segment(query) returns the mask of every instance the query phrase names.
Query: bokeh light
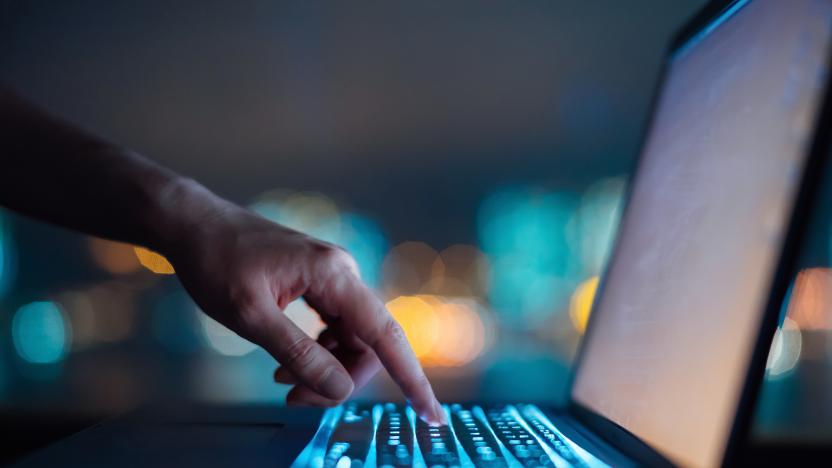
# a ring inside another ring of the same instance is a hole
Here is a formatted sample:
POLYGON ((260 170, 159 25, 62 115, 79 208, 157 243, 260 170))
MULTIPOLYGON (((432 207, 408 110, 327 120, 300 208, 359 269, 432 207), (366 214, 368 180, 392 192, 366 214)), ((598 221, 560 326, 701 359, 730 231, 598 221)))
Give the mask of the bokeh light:
POLYGON ((590 315, 593 303, 599 282, 599 276, 594 276, 585 281, 578 286, 572 296, 570 301, 569 316, 576 331, 582 335, 585 331, 590 315))
POLYGON ((112 281, 98 284, 90 288, 82 291, 69 291, 57 296, 65 307, 69 318, 73 326, 73 346, 77 345, 81 348, 106 343, 116 343, 125 340, 135 331, 136 319, 137 291, 132 284, 120 281, 112 281))
POLYGON ((570 223, 570 235, 573 254, 579 255, 585 273, 589 275, 597 275, 601 273, 610 253, 621 215, 626 182, 623 177, 614 177, 600 180, 591 185, 582 195, 578 209, 570 223))
POLYGON ((175 274, 175 270, 169 261, 164 256, 143 247, 137 246, 134 249, 135 254, 142 266, 154 273, 165 275, 171 275, 175 274))
POLYGON ((199 331, 200 327, 199 311, 190 297, 183 291, 175 291, 158 298, 152 308, 151 326, 154 337, 167 348, 175 352, 187 354, 197 352, 205 342, 204 337, 199 331))
POLYGON ((766 378, 770 379, 779 378, 791 372, 796 366, 800 358, 802 347, 802 335, 801 330, 796 322, 787 317, 776 331, 769 354, 766 366, 766 378))
POLYGON ((788 317, 792 320, 803 330, 828 330, 832 328, 832 269, 826 268, 809 268, 799 272, 792 287, 788 308, 788 317))
POLYGON ((112 274, 129 274, 137 271, 142 267, 132 245, 123 243, 92 237, 90 237, 88 244, 93 260, 98 266, 112 274))
POLYGON ((402 327, 415 353, 425 367, 458 367, 468 364, 482 354, 489 343, 493 333, 492 327, 489 321, 483 319, 475 301, 467 298, 448 298, 429 295, 400 296, 386 303, 388 309, 402 327))
POLYGON ((481 207, 478 216, 478 231, 481 244, 485 253, 491 260, 489 301, 492 307, 505 318, 513 318, 513 324, 533 327, 541 320, 558 311, 565 311, 569 296, 579 280, 581 269, 580 261, 571 249, 568 240, 568 228, 577 208, 579 198, 572 192, 551 193, 535 189, 521 188, 500 191, 487 198, 481 207))
POLYGON ((389 301, 386 305, 389 311, 402 327, 417 357, 424 362, 436 342, 440 324, 434 309, 435 304, 432 298, 413 296, 401 296, 389 301))
POLYGON ((441 251, 435 261, 431 271, 433 275, 429 283, 422 287, 423 293, 445 296, 485 298, 488 288, 489 273, 490 269, 488 258, 476 247, 471 245, 455 244, 441 251))
POLYGON ((14 315, 12 322, 12 335, 14 346, 19 356, 25 361, 36 364, 48 364, 58 362, 64 358, 68 350, 68 344, 71 331, 65 321, 64 316, 60 308, 56 303, 47 301, 40 301, 27 304, 19 308, 14 315))
POLYGON ((444 274, 444 265, 437 251, 423 242, 408 241, 400 244, 391 249, 382 263, 383 289, 387 297, 392 297, 418 294, 423 291, 423 287, 433 278, 444 274))
POLYGON ((0 209, 0 299, 4 296, 10 288, 12 284, 16 265, 16 257, 11 237, 11 229, 4 212, 0 209))
POLYGON ((226 327, 207 315, 197 310, 202 327, 203 336, 212 349, 218 353, 225 356, 243 356, 248 354, 256 349, 256 345, 244 339, 226 327))

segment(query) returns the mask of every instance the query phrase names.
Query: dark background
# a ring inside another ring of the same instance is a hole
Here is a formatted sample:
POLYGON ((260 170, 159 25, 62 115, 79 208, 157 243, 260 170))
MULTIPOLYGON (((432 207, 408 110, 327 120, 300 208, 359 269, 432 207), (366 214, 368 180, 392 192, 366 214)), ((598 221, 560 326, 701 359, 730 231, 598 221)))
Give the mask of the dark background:
MULTIPOLYGON (((0 80, 49 109, 199 181, 224 196, 247 206, 273 188, 306 193, 373 221, 384 238, 384 249, 417 240, 438 252, 457 243, 477 246, 492 263, 491 278, 499 278, 500 252, 490 251, 482 220, 489 217, 487 201, 509 192, 531 207, 526 218, 511 218, 504 231, 517 233, 550 215, 571 217, 596 187, 617 187, 610 196, 617 197, 632 167, 665 47, 673 31, 705 2, 650 0, 629 1, 283 2, 155 1, 0 2, 0 80), (565 214, 538 211, 550 201, 565 201, 565 214)), ((44 417, 43 427, 58 427, 58 415, 87 418, 119 412, 149 400, 185 398, 215 401, 278 401, 286 391, 270 382, 274 363, 259 350, 234 358, 213 353, 200 337, 198 319, 180 311, 193 309, 174 278, 140 270, 117 274, 95 262, 88 238, 8 213, 1 213, 0 237, 5 243, 6 280, 0 279, 0 404, 7 414, 44 417), (47 365, 27 362, 13 342, 12 317, 27 302, 54 300, 70 329, 62 356, 47 365), (92 304, 100 336, 80 338, 82 312, 74 311, 79 298, 92 304), (158 333, 159 303, 177 311, 173 331, 158 333)), ((499 305, 492 291, 476 297, 490 343, 470 362, 454 366, 426 365, 443 400, 479 396, 560 402, 580 332, 570 324, 570 294, 556 294, 544 313, 534 307, 516 314, 499 305)), ((825 440, 832 425, 827 319, 798 319, 800 342, 794 363, 780 374, 768 376, 755 431, 765 437, 825 440)), ((829 247, 828 207, 818 210, 802 267, 826 267, 829 247)), ((552 284, 571 292, 596 271, 586 266, 568 267, 541 266, 555 276, 552 284)), ((370 398, 399 398, 383 375, 361 395, 370 398)), ((581 256, 572 243, 552 253, 557 259, 581 256)), ((824 295, 819 314, 830 316, 832 293, 824 295)), ((376 285, 390 300, 395 296, 383 279, 376 285)))

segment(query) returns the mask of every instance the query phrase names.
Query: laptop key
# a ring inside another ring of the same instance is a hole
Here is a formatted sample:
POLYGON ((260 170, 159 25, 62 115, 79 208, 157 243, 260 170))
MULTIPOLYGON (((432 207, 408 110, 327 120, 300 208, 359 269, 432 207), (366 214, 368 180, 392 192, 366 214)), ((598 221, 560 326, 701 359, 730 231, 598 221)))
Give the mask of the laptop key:
POLYGON ((416 439, 425 463, 429 467, 440 466, 449 468, 461 466, 460 458, 458 453, 454 436, 449 426, 430 426, 419 418, 415 418, 416 422, 416 439))
POLYGON ((553 462, 544 449, 530 433, 524 427, 514 414, 504 405, 487 408, 485 412, 488 420, 494 432, 516 459, 525 467, 548 467, 553 466, 553 462))
POLYGON ((387 402, 384 406, 383 412, 376 435, 377 463, 378 467, 409 467, 413 465, 413 431, 405 411, 404 407, 387 402))
POLYGON ((452 405, 451 409, 453 429, 461 445, 476 466, 489 468, 496 467, 508 467, 507 463, 496 439, 484 423, 474 416, 471 410, 464 408, 460 405, 452 405))
POLYGON ((324 463, 324 468, 335 468, 342 459, 355 460, 365 460, 368 454, 373 435, 372 407, 351 403, 345 404, 343 413, 329 440, 324 463))

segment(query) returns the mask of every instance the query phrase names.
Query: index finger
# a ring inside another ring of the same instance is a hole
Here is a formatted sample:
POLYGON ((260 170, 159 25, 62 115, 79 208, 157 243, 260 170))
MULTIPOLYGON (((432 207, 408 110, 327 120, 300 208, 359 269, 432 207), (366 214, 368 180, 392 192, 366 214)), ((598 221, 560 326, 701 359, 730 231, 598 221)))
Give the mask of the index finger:
POLYGON ((313 307, 321 307, 323 313, 333 312, 342 319, 342 324, 373 349, 381 362, 412 405, 417 414, 428 423, 435 425, 447 424, 445 413, 436 398, 429 382, 401 327, 387 310, 379 298, 354 276, 344 275, 335 280, 336 284, 326 289, 326 297, 309 298, 313 303, 313 307))

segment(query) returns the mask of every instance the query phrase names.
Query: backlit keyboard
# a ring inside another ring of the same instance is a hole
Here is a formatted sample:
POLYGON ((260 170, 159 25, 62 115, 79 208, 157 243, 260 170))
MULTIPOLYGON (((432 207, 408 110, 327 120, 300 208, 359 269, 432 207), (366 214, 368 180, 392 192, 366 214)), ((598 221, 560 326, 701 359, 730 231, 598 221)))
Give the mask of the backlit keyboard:
POLYGON ((313 467, 318 468, 390 468, 413 467, 421 468, 458 467, 600 467, 605 465, 564 436, 545 415, 534 405, 465 406, 457 404, 444 407, 450 425, 433 427, 423 422, 409 406, 392 404, 363 404, 351 402, 342 406, 326 410, 317 434, 294 463, 293 468, 313 467))

